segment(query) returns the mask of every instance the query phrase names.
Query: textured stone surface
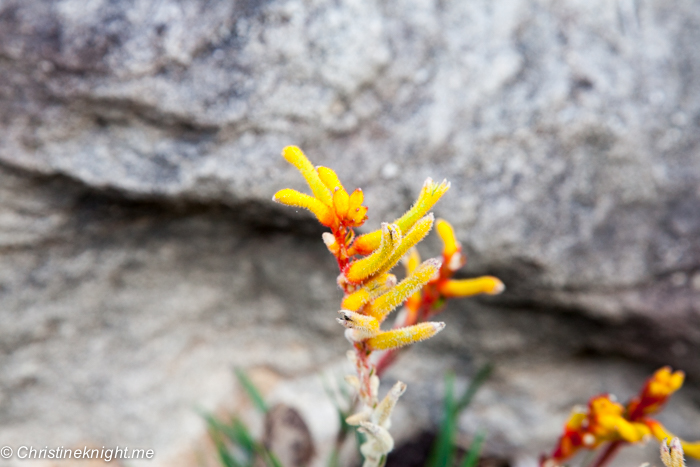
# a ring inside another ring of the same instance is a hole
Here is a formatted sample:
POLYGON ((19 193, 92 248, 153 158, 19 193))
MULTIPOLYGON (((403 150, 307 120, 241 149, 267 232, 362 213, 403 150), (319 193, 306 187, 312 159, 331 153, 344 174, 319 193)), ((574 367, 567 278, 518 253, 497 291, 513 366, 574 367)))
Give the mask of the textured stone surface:
MULTIPOLYGON (((700 378, 700 4, 692 1, 420 1, 177 1, 143 2, 5 0, 0 3, 0 438, 8 443, 153 443, 169 466, 203 434, 194 407, 220 408, 236 398, 229 366, 266 367, 284 378, 305 378, 322 364, 334 365, 345 347, 331 315, 338 303, 333 264, 318 241, 320 231, 306 215, 271 205, 270 196, 281 187, 305 188, 299 175, 278 156, 283 145, 300 144, 315 163, 334 167, 348 187, 365 189, 371 228, 407 209, 425 177, 448 178, 453 186, 435 212, 453 222, 470 255, 469 274, 494 273, 504 278, 509 292, 496 299, 452 305, 444 318, 450 326, 403 377, 416 389, 422 379, 432 384, 449 365, 469 375, 472 357, 493 359, 504 368, 495 398, 515 405, 515 390, 537 401, 545 389, 517 378, 519 374, 550 374, 553 395, 574 376, 564 370, 584 359, 587 363, 575 394, 584 396, 619 383, 619 373, 638 381, 659 363, 673 363, 700 378), (447 350, 457 359, 437 364, 447 350)), ((518 411, 506 411, 508 423, 485 417, 502 434, 491 447, 506 456, 531 455, 554 435, 572 400, 540 401, 537 421, 518 411)), ((408 416, 417 426, 395 427, 407 437, 436 419, 436 393, 426 386, 408 416)), ((697 401, 684 404, 676 413, 697 411, 697 401)))

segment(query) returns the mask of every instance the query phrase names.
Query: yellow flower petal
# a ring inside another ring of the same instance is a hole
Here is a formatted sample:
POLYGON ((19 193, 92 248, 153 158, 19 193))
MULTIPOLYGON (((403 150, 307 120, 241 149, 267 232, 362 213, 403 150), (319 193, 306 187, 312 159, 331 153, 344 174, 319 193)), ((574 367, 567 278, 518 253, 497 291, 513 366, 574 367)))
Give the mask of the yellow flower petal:
POLYGON ((668 397, 679 389, 683 385, 685 374, 681 371, 672 372, 671 367, 665 366, 655 372, 653 376, 650 379, 647 388, 647 393, 653 397, 668 397))
POLYGON ((353 255, 356 254, 360 254, 364 255, 369 254, 376 249, 381 241, 381 231, 377 230, 360 236, 356 238, 349 251, 349 254, 353 255))
POLYGON ((441 264, 440 260, 436 259, 429 259, 420 265, 413 273, 387 292, 373 301, 367 311, 368 314, 374 317, 380 322, 384 321, 387 315, 397 307, 403 303, 410 296, 433 278, 439 271, 441 264))
POLYGON ((323 166, 319 166, 315 168, 321 180, 331 193, 333 193, 339 188, 343 188, 343 187, 336 173, 331 169, 323 166))
POLYGON ((632 423, 619 416, 615 422, 615 429, 624 440, 632 443, 636 443, 642 440, 647 436, 651 434, 650 430, 646 425, 639 423, 632 423))
POLYGON ((405 392, 407 385, 399 380, 391 389, 384 398, 377 406, 372 413, 371 422, 379 425, 383 425, 389 419, 394 408, 399 398, 405 392))
POLYGON ((309 210, 316 216, 320 223, 328 227, 332 226, 335 220, 335 216, 328 206, 324 204, 317 199, 292 189, 284 189, 279 191, 273 196, 272 200, 276 202, 290 206, 303 208, 309 210))
POLYGON ((406 233, 398 247, 393 252, 390 257, 382 266, 380 270, 375 273, 375 275, 380 275, 389 272, 401 259, 406 253, 426 236, 432 227, 434 220, 432 213, 423 218, 415 224, 411 230, 406 233))
POLYGON ((442 219, 438 219, 436 222, 436 230, 442 241, 444 246, 443 251, 443 255, 448 258, 461 249, 461 247, 455 236, 454 230, 450 223, 442 219))
POLYGON ((398 348, 430 338, 442 330, 446 325, 441 322, 426 322, 415 325, 383 332, 367 340, 366 343, 367 347, 372 350, 386 350, 398 348))
MULTIPOLYGON (((348 216, 353 222, 355 227, 359 227, 364 223, 367 218, 366 214, 369 209, 365 206, 361 206, 354 209, 349 209, 348 216)), ((357 253, 348 253, 352 255, 357 253)))
POLYGON ((339 310, 340 318, 336 318, 338 322, 345 327, 354 331, 353 336, 358 340, 363 340, 376 335, 380 332, 379 323, 375 318, 347 310, 339 310))
POLYGON ((472 279, 450 280, 441 283, 438 287, 441 294, 445 297, 465 297, 480 294, 486 294, 495 295, 501 293, 505 288, 504 284, 497 278, 492 276, 484 276, 472 279))
POLYGON ((344 309, 353 311, 357 311, 364 305, 384 293, 392 287, 396 285, 396 276, 388 273, 368 282, 360 289, 347 295, 342 301, 341 306, 344 309))
POLYGON ((363 191, 359 188, 350 194, 349 205, 349 211, 353 211, 361 206, 364 200, 363 191))
POLYGON ((382 226, 382 242, 380 248, 369 256, 353 262, 349 266, 345 272, 345 276, 350 283, 360 283, 372 275, 380 275, 387 271, 377 274, 380 268, 392 257, 392 253, 396 250, 401 240, 401 232, 396 225, 384 223, 382 226))
POLYGON ((335 210, 337 215, 340 219, 344 219, 348 213, 349 203, 349 196, 347 192, 341 187, 336 189, 333 196, 333 202, 335 210))
POLYGON ((685 454, 692 457, 696 459, 700 459, 700 442, 688 442, 681 440, 681 444, 685 454))
POLYGON ((282 154, 284 158, 298 169, 306 180, 314 196, 320 201, 328 207, 332 206, 332 196, 331 192, 324 184, 321 180, 318 173, 311 163, 300 149, 295 146, 289 146, 284 148, 282 154))
POLYGON ((416 202, 404 215, 395 222, 403 231, 407 231, 420 219, 428 213, 428 212, 449 188, 450 184, 445 180, 439 184, 432 181, 429 177, 425 182, 416 202))
POLYGON ((406 274, 407 276, 413 273, 414 270, 418 267, 421 262, 421 257, 416 247, 410 249, 407 255, 403 258, 405 262, 406 270, 406 274))
MULTIPOLYGON (((645 423, 649 428, 652 434, 657 440, 662 441, 666 438, 674 438, 675 436, 671 433, 658 421, 651 419, 645 419, 645 423)), ((681 440, 681 445, 684 451, 687 455, 700 460, 700 441, 693 442, 689 442, 681 440)))
POLYGON ((569 419, 566 424, 566 428, 572 430, 577 430, 582 427, 583 423, 587 419, 588 415, 586 411, 583 411, 579 409, 575 409, 571 414, 569 419))
MULTIPOLYGON (((445 180, 439 184, 432 181, 429 177, 424 184, 417 201, 406 213, 394 222, 400 228, 402 232, 406 232, 421 218, 426 214, 449 188, 450 184, 445 180)), ((375 249, 379 246, 381 239, 381 234, 378 230, 361 236, 356 239, 352 247, 351 254, 367 254, 375 249)))

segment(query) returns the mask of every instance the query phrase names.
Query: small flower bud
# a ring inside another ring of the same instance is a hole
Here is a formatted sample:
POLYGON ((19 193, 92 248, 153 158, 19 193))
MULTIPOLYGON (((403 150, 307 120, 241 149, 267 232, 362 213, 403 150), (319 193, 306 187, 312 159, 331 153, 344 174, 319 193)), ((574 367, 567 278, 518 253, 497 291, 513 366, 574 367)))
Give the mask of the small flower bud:
POLYGON ((353 426, 357 426, 364 422, 369 421, 371 416, 371 411, 369 408, 365 408, 365 409, 350 416, 345 419, 346 423, 353 426))
POLYGON ((399 380, 384 398, 377 406, 373 412, 371 421, 386 428, 385 424, 389 421, 389 418, 400 396, 405 392, 407 385, 399 380))
POLYGON ((324 243, 332 254, 337 256, 340 249, 340 247, 335 238, 334 235, 328 232, 323 232, 322 237, 324 243))
POLYGON ((380 383, 379 377, 375 374, 370 377, 370 396, 373 402, 377 400, 378 395, 378 391, 380 383))
POLYGON ((360 387, 360 383, 358 378, 354 375, 346 375, 344 378, 347 383, 354 389, 359 392, 360 387))
POLYGON ((378 457, 388 453, 394 448, 394 440, 385 428, 369 422, 361 422, 359 431, 368 435, 369 440, 361 446, 361 450, 365 457, 378 457))

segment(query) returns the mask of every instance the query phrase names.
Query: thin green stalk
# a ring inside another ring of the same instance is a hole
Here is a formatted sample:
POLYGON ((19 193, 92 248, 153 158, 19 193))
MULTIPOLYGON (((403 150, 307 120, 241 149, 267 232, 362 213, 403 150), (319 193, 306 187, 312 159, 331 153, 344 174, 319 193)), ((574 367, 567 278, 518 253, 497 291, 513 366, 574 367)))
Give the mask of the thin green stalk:
POLYGON ((268 409, 263 397, 257 388, 250 379, 247 374, 243 369, 237 368, 234 371, 239 382, 250 398, 256 408, 263 413, 267 413, 268 409))
POLYGON ((443 406, 443 419, 436 439, 427 464, 430 467, 453 467, 456 453, 455 444, 455 439, 457 431, 457 424, 459 416, 470 404, 477 392, 489 377, 493 370, 492 364, 486 364, 480 368, 472 379, 464 394, 458 400, 454 393, 455 374, 449 372, 445 378, 445 398, 443 406))
POLYGON ((454 373, 448 372, 445 377, 445 398, 443 404, 443 420, 439 432, 428 460, 428 467, 447 467, 452 457, 456 412, 456 406, 454 398, 454 385, 455 377, 454 373))
POLYGON ((477 432, 468 452, 464 457, 464 459, 460 467, 475 467, 478 463, 483 445, 486 435, 486 431, 481 429, 477 431, 477 432))
POLYGON ((488 379, 493 371, 493 364, 488 363, 479 368, 476 374, 472 379, 467 389, 457 405, 457 410, 461 412, 468 407, 477 392, 480 388, 488 379))

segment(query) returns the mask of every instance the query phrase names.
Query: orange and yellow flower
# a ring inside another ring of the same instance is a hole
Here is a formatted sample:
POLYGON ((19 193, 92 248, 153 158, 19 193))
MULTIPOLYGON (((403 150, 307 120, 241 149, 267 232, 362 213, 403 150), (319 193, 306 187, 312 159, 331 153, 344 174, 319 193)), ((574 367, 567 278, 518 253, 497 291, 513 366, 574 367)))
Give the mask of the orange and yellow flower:
POLYGON ((348 424, 360 426, 367 439, 360 449, 365 459, 365 466, 378 467, 393 446, 393 440, 387 430, 391 410, 406 386, 398 382, 382 402, 378 401, 379 374, 395 357, 398 349, 434 336, 445 327, 445 323, 426 321, 429 317, 439 311, 439 304, 448 298, 467 296, 483 293, 499 293, 504 287, 498 279, 490 276, 475 279, 453 280, 451 275, 465 263, 451 225, 441 220, 435 221, 430 210, 451 187, 448 182, 435 183, 430 177, 425 181, 417 200, 405 214, 390 223, 382 223, 380 230, 356 236, 354 230, 367 220, 367 207, 363 205, 363 192, 358 188, 349 195, 333 170, 325 167, 314 167, 299 148, 291 146, 283 149, 283 157, 300 171, 310 187, 312 196, 290 189, 282 189, 272 197, 275 202, 306 209, 332 231, 323 233, 323 242, 337 260, 340 272, 337 282, 345 293, 337 321, 346 328, 345 335, 355 348, 348 354, 358 373, 346 379, 358 392, 365 409, 347 419, 348 424), (429 232, 435 224, 445 246, 442 257, 421 261, 415 247, 429 232), (382 331, 381 326, 391 313, 406 302, 405 313, 400 313, 392 329, 382 331), (400 281, 390 272, 403 258, 407 265, 407 276, 400 281), (375 351, 386 351, 376 365, 368 358, 375 351))
MULTIPOLYGON (((682 386, 685 374, 681 371, 674 372, 667 366, 656 371, 646 382, 639 394, 633 398, 624 406, 612 399, 610 395, 605 394, 592 397, 584 410, 575 409, 567 422, 557 445, 551 455, 543 460, 542 465, 559 465, 581 449, 596 449, 607 443, 636 443, 646 440, 652 436, 659 440, 674 437, 658 421, 648 417, 661 410, 670 396, 682 386)), ((681 441, 682 449, 690 456, 700 458, 700 442, 692 443, 681 441)))
POLYGON ((359 188, 349 195, 333 170, 325 167, 314 167, 299 148, 292 146, 283 149, 283 157, 298 169, 307 181, 313 196, 290 189, 281 190, 274 195, 273 200, 291 206, 305 208, 312 212, 322 224, 330 228, 332 232, 324 234, 323 239, 329 250, 337 259, 341 272, 338 282, 345 292, 339 322, 347 328, 346 337, 366 351, 395 349, 431 337, 444 328, 444 323, 420 323, 383 332, 379 326, 393 310, 399 306, 410 296, 438 275, 442 263, 438 260, 429 260, 416 267, 414 271, 399 283, 389 272, 407 252, 426 236, 433 226, 434 218, 428 211, 450 187, 448 183, 437 184, 428 179, 424 185, 417 202, 402 216, 392 223, 383 223, 380 230, 356 237, 353 229, 362 225, 366 220, 367 206, 362 206, 363 194, 359 188))
MULTIPOLYGON (((452 226, 446 220, 438 219, 435 224, 437 232, 443 242, 442 265, 438 274, 431 279, 422 290, 418 291, 407 301, 408 317, 407 321, 412 323, 429 317, 439 312, 447 299, 485 294, 495 295, 501 293, 505 288, 504 284, 497 278, 492 276, 485 276, 468 279, 452 279, 455 273, 466 263, 466 259, 462 252, 462 246, 457 240, 452 226)), ((421 262, 419 253, 414 249, 406 261, 407 274, 411 272, 421 262)))

